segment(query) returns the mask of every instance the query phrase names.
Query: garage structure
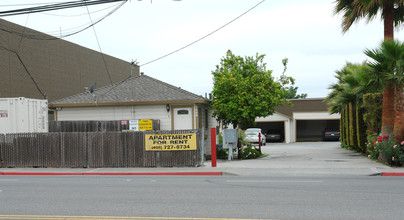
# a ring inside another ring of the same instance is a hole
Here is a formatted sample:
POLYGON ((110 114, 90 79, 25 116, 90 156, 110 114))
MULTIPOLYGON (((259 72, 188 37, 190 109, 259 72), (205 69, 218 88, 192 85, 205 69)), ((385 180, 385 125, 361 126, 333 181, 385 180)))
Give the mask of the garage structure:
POLYGON ((283 136, 284 143, 288 143, 300 141, 318 141, 322 140, 323 131, 327 128, 330 129, 339 129, 340 121, 340 114, 328 114, 328 107, 323 98, 310 98, 308 99, 295 99, 289 100, 291 104, 286 104, 275 109, 275 113, 273 115, 263 118, 256 118, 256 127, 262 128, 266 132, 270 129, 279 130, 283 136))

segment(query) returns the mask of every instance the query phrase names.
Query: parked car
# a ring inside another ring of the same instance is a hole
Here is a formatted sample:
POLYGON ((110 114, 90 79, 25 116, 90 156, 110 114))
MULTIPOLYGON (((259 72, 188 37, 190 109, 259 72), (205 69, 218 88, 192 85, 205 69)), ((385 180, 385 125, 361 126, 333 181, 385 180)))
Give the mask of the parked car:
POLYGON ((340 140, 340 133, 339 129, 326 128, 323 132, 323 141, 332 140, 336 141, 340 140))
POLYGON ((283 139, 283 135, 279 129, 268 129, 265 135, 266 137, 266 141, 269 142, 281 142, 285 139, 283 139))
POLYGON ((254 144, 258 144, 259 140, 258 136, 261 134, 261 145, 266 145, 266 137, 264 133, 263 133, 261 128, 248 128, 245 132, 246 138, 245 136, 245 140, 249 143, 254 144))

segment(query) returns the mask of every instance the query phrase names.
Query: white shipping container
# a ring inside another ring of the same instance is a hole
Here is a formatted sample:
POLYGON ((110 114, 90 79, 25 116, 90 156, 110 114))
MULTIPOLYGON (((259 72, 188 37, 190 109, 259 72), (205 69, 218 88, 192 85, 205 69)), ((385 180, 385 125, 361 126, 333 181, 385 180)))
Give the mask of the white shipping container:
POLYGON ((46 100, 32 99, 21 97, 17 98, 0 98, 0 133, 15 133, 38 132, 48 132, 48 101, 46 100))

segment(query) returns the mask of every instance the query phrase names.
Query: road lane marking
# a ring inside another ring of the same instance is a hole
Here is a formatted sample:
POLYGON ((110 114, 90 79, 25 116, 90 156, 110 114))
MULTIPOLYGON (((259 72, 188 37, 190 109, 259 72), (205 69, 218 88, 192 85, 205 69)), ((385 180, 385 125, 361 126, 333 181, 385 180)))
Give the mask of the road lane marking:
MULTIPOLYGON (((114 220, 133 219, 137 219, 158 220, 259 220, 257 219, 251 219, 229 218, 196 218, 174 217, 123 217, 101 216, 62 216, 42 215, 0 215, 0 219, 30 219, 51 220, 59 219, 80 220, 91 220, 95 219, 106 220, 114 220)), ((264 220, 280 220, 278 219, 261 219, 264 220)))
POLYGON ((266 180, 262 181, 258 180, 226 180, 226 182, 231 183, 323 183, 324 181, 293 181, 274 181, 266 180))
POLYGON ((17 179, 0 179, 0 182, 16 182, 19 180, 17 179))

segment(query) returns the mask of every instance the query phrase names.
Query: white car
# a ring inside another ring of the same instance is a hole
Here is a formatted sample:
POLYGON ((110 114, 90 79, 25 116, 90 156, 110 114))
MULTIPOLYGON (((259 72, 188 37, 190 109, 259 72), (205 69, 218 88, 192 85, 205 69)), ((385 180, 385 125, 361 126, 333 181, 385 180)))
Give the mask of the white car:
POLYGON ((259 138, 259 134, 261 134, 261 145, 266 145, 266 137, 264 133, 262 132, 261 128, 248 128, 245 132, 246 137, 245 138, 246 141, 252 144, 257 144, 258 146, 259 138))

